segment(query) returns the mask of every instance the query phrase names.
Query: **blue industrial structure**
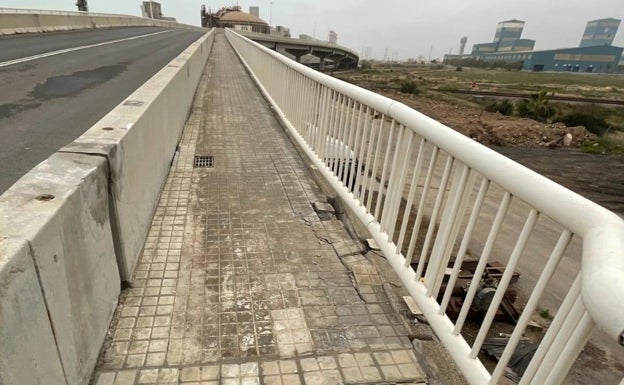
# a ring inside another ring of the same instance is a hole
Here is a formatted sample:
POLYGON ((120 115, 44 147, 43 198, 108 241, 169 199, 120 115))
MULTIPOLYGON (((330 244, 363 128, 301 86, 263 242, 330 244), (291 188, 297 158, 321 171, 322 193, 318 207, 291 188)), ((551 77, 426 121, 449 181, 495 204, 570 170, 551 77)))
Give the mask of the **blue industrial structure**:
POLYGON ((612 18, 605 19, 601 19, 588 22, 579 47, 599 46, 611 45, 618 30, 620 24, 620 20, 612 18))
POLYGON ((589 21, 579 47, 533 51, 535 40, 521 39, 524 22, 516 20, 503 21, 498 24, 494 42, 490 43, 474 44, 471 55, 445 55, 444 62, 458 63, 477 60, 492 63, 502 62, 513 63, 518 63, 518 69, 534 71, 559 71, 609 73, 620 72, 623 59, 622 55, 624 48, 611 46, 620 23, 618 19, 611 18, 589 21))
POLYGON ((521 62, 523 70, 540 71, 557 71, 609 73, 617 71, 620 58, 624 49, 619 47, 611 46, 593 46, 595 47, 572 48, 537 51, 503 52, 481 55, 476 55, 471 57, 489 62, 498 62, 503 61, 513 63, 521 62))
POLYGON ((513 19, 515 20, 509 20, 498 23, 493 43, 483 43, 473 45, 472 55, 479 55, 500 52, 523 51, 529 51, 533 49, 535 42, 534 40, 526 39, 521 39, 521 37, 525 22, 513 19))

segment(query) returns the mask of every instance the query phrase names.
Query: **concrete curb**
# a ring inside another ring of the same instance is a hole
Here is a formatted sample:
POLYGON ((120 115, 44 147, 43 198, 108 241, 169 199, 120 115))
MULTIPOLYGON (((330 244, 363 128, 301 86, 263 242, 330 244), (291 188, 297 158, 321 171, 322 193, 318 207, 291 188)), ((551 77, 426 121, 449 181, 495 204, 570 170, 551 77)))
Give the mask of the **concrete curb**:
MULTIPOLYGON (((28 277, 31 290, 18 293, 19 303, 26 304, 36 301, 33 286, 41 286, 38 291, 46 305, 48 325, 42 323, 29 330, 28 323, 2 322, 0 335, 12 335, 29 334, 47 336, 50 325, 55 337, 57 354, 50 355, 42 349, 35 351, 31 359, 52 362, 59 356, 68 384, 86 384, 94 368, 121 290, 109 216, 108 187, 108 167, 105 159, 75 154, 54 154, 23 177, 0 197, 0 238, 27 243, 37 275, 28 277)), ((15 306, 15 315, 34 320, 41 316, 41 308, 15 306)), ((4 262, 13 263, 24 258, 20 250, 7 250, 0 257, 4 262)), ((20 357, 7 356, 7 360, 16 360, 20 357)), ((6 382, 10 384, 34 383, 33 382, 6 382)), ((1 300, 6 301, 6 293, 2 291, 1 300)), ((18 345, 22 341, 12 340, 18 345)))
POLYGON ((92 15, 88 14, 62 15, 39 13, 0 13, 0 35, 6 35, 74 30, 118 27, 139 26, 156 26, 182 29, 207 30, 199 27, 165 20, 153 19, 131 16, 117 15, 113 16, 107 15, 92 15))
POLYGON ((59 151, 69 153, 92 154, 104 156, 109 161, 112 217, 120 275, 123 282, 130 279, 145 240, 180 137, 193 102, 194 93, 208 58, 214 37, 212 30, 192 44, 147 82, 76 140, 59 151))
POLYGON ((31 170, 0 197, 0 343, 3 349, 0 355, 0 383, 4 385, 88 385, 115 309, 123 280, 130 279, 148 231, 178 143, 215 36, 212 30, 200 38, 82 136, 31 170))
POLYGON ((0 344, 2 351, 0 358, 0 384, 11 384, 44 383, 52 385, 66 385, 60 360, 57 351, 54 336, 42 294, 29 245, 26 240, 0 239, 0 308, 0 344))

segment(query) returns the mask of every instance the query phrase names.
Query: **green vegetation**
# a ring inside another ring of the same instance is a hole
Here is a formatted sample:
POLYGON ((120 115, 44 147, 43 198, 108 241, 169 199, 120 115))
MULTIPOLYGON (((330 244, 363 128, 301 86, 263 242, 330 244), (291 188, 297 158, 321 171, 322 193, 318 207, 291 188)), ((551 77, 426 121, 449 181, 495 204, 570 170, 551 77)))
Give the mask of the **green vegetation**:
POLYGON ((609 126, 603 117, 590 114, 583 112, 572 112, 558 117, 553 120, 553 122, 559 122, 563 123, 568 127, 580 126, 584 126, 587 130, 597 135, 602 135, 608 130, 609 126))
POLYGON ((454 67, 449 66, 443 70, 432 71, 427 73, 428 77, 442 78, 465 84, 469 84, 473 82, 482 83, 492 83, 510 85, 527 85, 538 86, 544 89, 546 85, 551 85, 555 88, 563 88, 570 86, 609 87, 609 92, 624 88, 624 76, 619 75, 607 74, 574 73, 564 72, 539 72, 517 71, 505 71, 498 69, 494 70, 490 69, 468 68, 464 67, 462 71, 457 72, 454 67))
POLYGON ((363 70, 368 70, 372 69, 372 65, 370 61, 366 60, 360 60, 359 65, 360 63, 360 69, 363 70))
POLYGON ((529 99, 524 99, 516 105, 518 116, 527 117, 545 123, 555 114, 555 110, 551 104, 550 106, 550 100, 554 93, 549 93, 545 90, 540 90, 539 92, 530 94, 529 99))
POLYGON ((485 105, 485 111, 492 112, 497 112, 503 115, 508 116, 514 114, 514 104, 507 100, 508 99, 504 99, 499 101, 492 101, 485 105))
POLYGON ((624 75, 559 72, 537 72, 515 71, 513 67, 506 67, 503 62, 496 63, 493 70, 490 63, 457 63, 453 65, 427 64, 417 61, 402 63, 392 63, 373 61, 362 61, 362 70, 348 75, 348 81, 372 89, 395 89, 404 94, 415 95, 426 93, 427 97, 440 98, 455 104, 481 108, 485 111, 530 118, 545 123, 562 123, 569 127, 583 126, 600 138, 595 141, 587 144, 582 148, 586 151, 596 153, 622 153, 624 139, 620 135, 624 135, 624 109, 620 106, 599 105, 556 101, 551 100, 554 94, 575 97, 593 97, 617 99, 624 99, 624 75), (471 91, 516 92, 528 94, 525 100, 513 99, 508 100, 489 97, 477 97, 454 92, 454 91, 471 91))
POLYGON ((584 143, 581 148, 584 152, 596 154, 620 154, 624 155, 624 132, 608 132, 600 136, 596 141, 588 142, 584 143))
POLYGON ((540 310, 539 311, 539 315, 544 319, 551 319, 552 317, 548 309, 542 309, 540 310))
POLYGON ((418 84, 415 82, 410 80, 406 80, 401 83, 400 88, 400 92, 403 93, 408 94, 417 95, 420 93, 420 89, 418 88, 418 84))

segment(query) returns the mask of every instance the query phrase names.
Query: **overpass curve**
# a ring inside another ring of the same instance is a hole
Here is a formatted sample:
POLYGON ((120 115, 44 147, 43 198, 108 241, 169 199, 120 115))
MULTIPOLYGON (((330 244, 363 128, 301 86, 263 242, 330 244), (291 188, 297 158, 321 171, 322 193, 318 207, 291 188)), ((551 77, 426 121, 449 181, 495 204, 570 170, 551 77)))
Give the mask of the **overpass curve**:
POLYGON ((336 68, 353 68, 357 66, 359 59, 359 55, 354 51, 349 48, 331 43, 313 39, 309 40, 305 39, 287 38, 279 36, 243 31, 235 31, 238 33, 269 48, 282 53, 286 52, 293 57, 299 62, 301 57, 308 54, 318 57, 320 60, 320 69, 323 70, 323 64, 326 59, 332 60, 336 64, 336 68))
POLYGON ((60 148, 79 136, 202 35, 201 31, 170 29, 158 27, 131 27, 96 30, 5 36, 0 38, 0 89, 9 91, 0 93, 0 194, 10 187, 20 177, 60 148), (33 56, 75 48, 80 49, 35 59, 33 56))

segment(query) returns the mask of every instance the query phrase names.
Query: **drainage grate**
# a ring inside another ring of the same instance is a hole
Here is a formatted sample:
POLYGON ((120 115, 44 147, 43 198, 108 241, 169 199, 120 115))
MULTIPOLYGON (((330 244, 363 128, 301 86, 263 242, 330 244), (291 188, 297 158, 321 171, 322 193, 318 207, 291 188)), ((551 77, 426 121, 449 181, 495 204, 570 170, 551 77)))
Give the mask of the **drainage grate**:
POLYGON ((194 159, 194 167, 197 168, 213 168, 214 166, 214 160, 213 156, 198 156, 196 155, 194 159))

